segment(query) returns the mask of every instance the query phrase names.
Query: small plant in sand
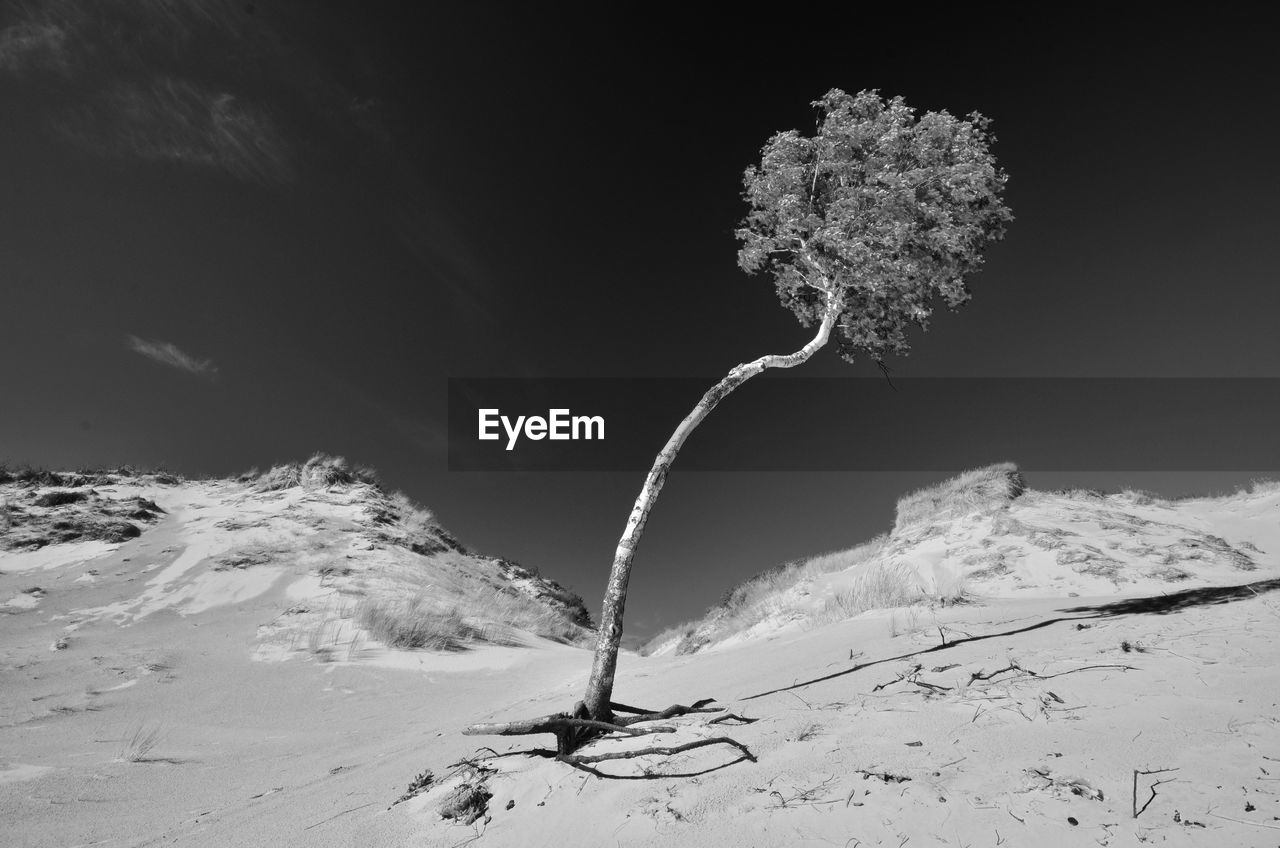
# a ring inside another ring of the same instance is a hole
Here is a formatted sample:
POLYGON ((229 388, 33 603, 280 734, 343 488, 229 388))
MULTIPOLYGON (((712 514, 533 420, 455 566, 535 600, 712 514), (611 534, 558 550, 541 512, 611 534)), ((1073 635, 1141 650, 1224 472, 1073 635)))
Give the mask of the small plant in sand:
POLYGON ((405 801, 409 800, 426 791, 437 781, 432 771, 425 770, 416 776, 409 784, 404 793, 395 800, 390 806, 394 806, 405 801))
POLYGON ((847 619, 873 609, 889 609, 908 606, 922 600, 923 594, 916 586, 905 568, 899 565, 877 564, 858 577, 849 588, 835 593, 826 603, 824 617, 828 620, 838 620, 847 619))
POLYGON ((126 762, 134 763, 147 762, 150 753, 160 741, 162 735, 163 727, 160 723, 151 724, 140 721, 129 728, 122 740, 122 745, 117 759, 126 762))
POLYGON ((469 642, 483 641, 485 633, 465 618, 458 610, 449 608, 435 602, 425 592, 408 599, 364 599, 357 608, 355 618, 357 623, 379 641, 391 647, 402 649, 425 649, 445 651, 462 650, 469 642))
POLYGON ((824 729, 823 725, 813 722, 804 722, 796 728, 791 737, 793 741, 801 742, 810 740, 821 734, 824 729))

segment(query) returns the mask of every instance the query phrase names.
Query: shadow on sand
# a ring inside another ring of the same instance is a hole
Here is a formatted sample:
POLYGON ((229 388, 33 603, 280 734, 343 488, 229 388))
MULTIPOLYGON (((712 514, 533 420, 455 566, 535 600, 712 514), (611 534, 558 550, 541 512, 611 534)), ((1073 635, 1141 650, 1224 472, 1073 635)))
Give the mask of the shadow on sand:
POLYGON ((1166 614, 1200 606, 1220 604, 1259 597, 1264 593, 1280 589, 1280 579, 1271 579, 1252 583, 1221 587, 1207 587, 1149 597, 1129 598, 1092 606, 1082 606, 1058 610, 1068 614, 1009 630, 946 641, 938 645, 902 655, 864 662, 827 675, 743 697, 736 700, 745 701, 790 691, 844 676, 868 667, 903 660, 952 648, 964 644, 1020 634, 1044 628, 1057 623, 1144 613, 1166 614))
POLYGON ((1280 589, 1280 579, 1271 579, 1252 583, 1222 587, 1207 587, 1150 597, 1128 598, 1094 606, 1082 606, 1060 610, 1065 613, 1076 613, 1089 614, 1081 617, 1106 617, 1143 613, 1166 614, 1193 607, 1220 604, 1259 597, 1264 593, 1280 589))

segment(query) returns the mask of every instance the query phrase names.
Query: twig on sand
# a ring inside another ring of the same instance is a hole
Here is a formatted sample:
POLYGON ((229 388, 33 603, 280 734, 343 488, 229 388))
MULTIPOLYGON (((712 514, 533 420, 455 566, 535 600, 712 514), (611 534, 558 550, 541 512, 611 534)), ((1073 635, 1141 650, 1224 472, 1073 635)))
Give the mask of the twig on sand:
POLYGON ((917 680, 911 680, 910 682, 919 687, 927 689, 931 691, 937 692, 952 691, 952 687, 948 687, 917 680))
POLYGON ((1241 824, 1251 825, 1271 829, 1280 830, 1280 825, 1270 823, 1245 820, 1222 815, 1210 811, 1208 814, 1217 818, 1241 824))
MULTIPOLYGON (((1272 605, 1264 601, 1262 605, 1275 614, 1280 616, 1280 610, 1278 610, 1272 605)), ((1256 597, 1261 598, 1261 596, 1259 592, 1251 586, 1247 585, 1246 586, 1256 597)), ((1275 827, 1270 825, 1264 825, 1270 827, 1275 827)), ((1224 817, 1218 816, 1221 818, 1226 818, 1224 817)))
POLYGON ((814 804, 823 802, 814 801, 816 794, 837 779, 833 775, 817 785, 801 791, 789 798, 783 796, 781 792, 774 790, 768 794, 777 798, 781 808, 786 808, 789 804, 797 802, 814 804))
MULTIPOLYGON (((449 848, 461 848, 477 841, 482 837, 486 829, 485 825, 479 824, 472 824, 475 831, 474 835, 453 845, 449 848)), ((487 824, 488 819, 481 820, 487 824)))
POLYGON ((304 830, 309 830, 346 814, 366 807, 373 806, 374 802, 370 802, 340 812, 321 821, 305 827, 304 830))
POLYGON ((978 681, 987 681, 1001 674, 1014 671, 1024 673, 1033 676, 1037 676, 1035 672, 1024 669, 1015 662, 1008 666, 989 673, 985 673, 981 671, 971 673, 968 683, 971 684, 978 681))
POLYGON ((922 665, 916 664, 908 670, 903 672, 893 679, 876 685, 872 691, 876 692, 896 683, 911 679, 915 675, 919 673, 922 669, 922 665))
POLYGON ((1152 770, 1133 770, 1133 783, 1132 806, 1133 818, 1138 818, 1147 808, 1157 795, 1155 787, 1170 782, 1174 779, 1157 780, 1149 787, 1151 794, 1145 803, 1139 808, 1137 803, 1138 779, 1140 775, 1152 775, 1179 770, 1175 768, 1163 768, 1152 770))
POLYGON ((723 722, 732 721, 741 724, 749 724, 758 721, 759 719, 744 717, 731 712, 726 712, 725 714, 709 720, 707 724, 718 724, 723 722))
POLYGON ((923 666, 916 663, 913 667, 902 673, 897 678, 876 685, 872 691, 876 692, 900 682, 906 682, 935 693, 952 691, 952 687, 922 681, 918 679, 918 675, 922 672, 923 666))
POLYGON ((1049 675, 1035 675, 1041 680, 1045 680, 1087 670, 1098 669, 1140 670, 1139 668, 1131 666, 1118 664, 1099 664, 1095 665, 1089 665, 1049 675))

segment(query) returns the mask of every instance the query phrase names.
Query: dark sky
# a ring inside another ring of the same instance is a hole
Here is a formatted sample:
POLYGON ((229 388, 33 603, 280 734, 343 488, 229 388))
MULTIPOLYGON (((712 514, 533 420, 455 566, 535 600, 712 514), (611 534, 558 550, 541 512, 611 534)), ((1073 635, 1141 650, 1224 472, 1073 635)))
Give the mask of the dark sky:
MULTIPOLYGON (((1074 5, 1054 14, 971 9, 937 16, 916 5, 877 17, 855 3, 700 18, 690 7, 456 4, 182 0, 28 0, 0 5, 0 458, 54 467, 127 463, 218 475, 328 451, 377 467, 386 482, 425 503, 474 548, 535 565, 596 601, 641 473, 448 473, 445 464, 446 377, 718 377, 738 361, 798 348, 809 335, 777 302, 769 280, 744 276, 735 263, 741 173, 775 130, 813 128, 812 101, 833 87, 903 95, 914 107, 990 116, 1016 219, 971 284, 975 299, 955 315, 942 309, 908 356, 888 363, 898 377, 1280 377, 1280 290, 1275 281, 1277 86, 1271 21, 1222 10, 1124 20, 1113 7, 1074 5)), ((637 558, 627 625, 639 636, 696 614, 735 582, 780 561, 850 545, 887 528, 896 496, 946 474, 919 472, 674 473, 637 558)), ((1028 468, 1032 485, 1142 486, 1170 494, 1231 488, 1280 464, 1260 455, 1254 471, 1133 473, 1113 468, 1028 468)), ((829 349, 804 368, 808 376, 876 376, 872 364, 846 365, 829 349)), ((815 423, 813 439, 857 439, 857 420, 815 423)), ((1020 458, 958 450, 952 468, 1020 458)), ((1230 437, 1230 417, 1205 443, 1230 437)), ((893 415, 890 400, 866 415, 893 415)))

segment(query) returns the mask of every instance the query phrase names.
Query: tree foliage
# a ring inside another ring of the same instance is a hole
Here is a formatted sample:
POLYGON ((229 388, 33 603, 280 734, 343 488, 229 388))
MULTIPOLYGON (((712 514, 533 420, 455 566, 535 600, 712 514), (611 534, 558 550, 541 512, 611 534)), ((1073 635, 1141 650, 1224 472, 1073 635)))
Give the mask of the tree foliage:
POLYGON ((806 327, 822 320, 829 308, 839 309, 835 331, 841 355, 851 362, 860 350, 880 363, 887 353, 908 353, 907 329, 913 324, 925 329, 937 297, 955 309, 970 297, 964 278, 982 265, 982 248, 1001 237, 1012 216, 1000 199, 1007 179, 990 150, 989 120, 976 112, 961 120, 944 111, 919 115, 899 97, 885 100, 874 90, 852 96, 835 88, 813 105, 821 111, 815 136, 809 138, 793 130, 776 134, 764 146, 760 164, 745 170, 743 196, 751 208, 736 235, 743 242, 737 259, 743 271, 771 273, 780 299, 806 327))

